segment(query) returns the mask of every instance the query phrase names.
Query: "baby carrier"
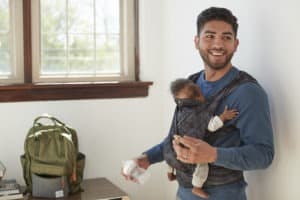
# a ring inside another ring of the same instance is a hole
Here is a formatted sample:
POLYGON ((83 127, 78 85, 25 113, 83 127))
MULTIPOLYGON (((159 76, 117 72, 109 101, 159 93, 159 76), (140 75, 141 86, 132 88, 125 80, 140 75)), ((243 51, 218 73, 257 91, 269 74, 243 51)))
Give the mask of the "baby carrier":
MULTIPOLYGON (((171 127, 170 132, 164 143, 163 154, 166 161, 170 166, 176 169, 176 177, 180 185, 184 187, 192 187, 192 177, 196 164, 186 164, 176 159, 176 154, 172 146, 172 142, 174 134, 182 135, 186 135, 202 139, 211 145, 219 147, 231 147, 240 145, 240 141, 233 141, 225 145, 221 143, 222 137, 235 130, 236 129, 233 125, 225 126, 213 133, 208 133, 207 127, 210 119, 216 112, 216 110, 221 101, 240 85, 247 82, 251 82, 258 84, 254 78, 245 72, 239 70, 239 74, 226 86, 220 91, 205 102, 201 103, 194 101, 180 100, 176 102, 177 104, 171 127)), ((243 178, 242 171, 229 169, 213 165, 209 165, 209 174, 205 185, 219 185, 234 182, 243 178)), ((196 82, 201 72, 189 76, 190 80, 196 82)))

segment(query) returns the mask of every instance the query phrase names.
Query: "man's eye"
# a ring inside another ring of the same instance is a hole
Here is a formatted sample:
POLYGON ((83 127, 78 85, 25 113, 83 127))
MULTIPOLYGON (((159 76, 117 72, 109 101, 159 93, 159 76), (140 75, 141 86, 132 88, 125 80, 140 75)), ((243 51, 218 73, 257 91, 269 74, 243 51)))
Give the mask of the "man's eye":
POLYGON ((230 36, 224 36, 224 38, 222 39, 227 40, 232 40, 232 37, 230 36))
POLYGON ((212 35, 206 35, 206 38, 212 39, 214 36, 212 35))

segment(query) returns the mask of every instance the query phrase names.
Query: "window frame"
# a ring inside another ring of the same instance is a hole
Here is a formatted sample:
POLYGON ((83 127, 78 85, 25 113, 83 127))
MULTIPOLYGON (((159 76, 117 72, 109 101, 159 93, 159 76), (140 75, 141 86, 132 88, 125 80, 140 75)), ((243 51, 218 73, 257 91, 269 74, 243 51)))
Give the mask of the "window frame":
POLYGON ((31 0, 23 0, 23 19, 24 61, 24 84, 9 84, 0 86, 0 102, 32 101, 49 100, 93 99, 108 98, 120 98, 143 97, 149 96, 148 95, 149 86, 154 83, 150 81, 145 82, 139 80, 139 36, 138 15, 139 9, 138 0, 134 0, 134 5, 135 45, 134 57, 135 67, 135 81, 113 82, 102 82, 80 83, 33 83, 32 70, 32 53, 31 10, 31 0))
POLYGON ((13 0, 15 1, 9 1, 8 4, 9 8, 11 12, 9 14, 9 28, 8 33, 10 44, 9 52, 10 52, 10 59, 11 74, 7 75, 3 75, 4 79, 1 79, 1 82, 5 84, 16 83, 22 83, 24 82, 23 63, 24 58, 23 57, 24 53, 23 52, 24 49, 23 44, 23 23, 18 20, 23 20, 23 14, 22 7, 23 3, 20 1, 13 0), (17 56, 12 56, 12 55, 16 55, 17 56))

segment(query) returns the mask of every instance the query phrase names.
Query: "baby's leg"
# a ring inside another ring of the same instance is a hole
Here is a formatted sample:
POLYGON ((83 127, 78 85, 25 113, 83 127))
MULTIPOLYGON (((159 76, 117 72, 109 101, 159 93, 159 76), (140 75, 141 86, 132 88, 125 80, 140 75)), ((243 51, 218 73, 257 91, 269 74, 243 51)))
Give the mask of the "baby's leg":
POLYGON ((168 174, 167 172, 168 178, 171 182, 172 181, 176 179, 175 170, 173 167, 169 166, 168 167, 168 174))
POLYGON ((192 183, 194 187, 193 186, 192 192, 196 195, 206 199, 207 198, 209 197, 208 193, 205 192, 202 188, 203 185, 207 178, 208 174, 208 165, 206 164, 197 164, 197 166, 194 172, 193 176, 192 183))

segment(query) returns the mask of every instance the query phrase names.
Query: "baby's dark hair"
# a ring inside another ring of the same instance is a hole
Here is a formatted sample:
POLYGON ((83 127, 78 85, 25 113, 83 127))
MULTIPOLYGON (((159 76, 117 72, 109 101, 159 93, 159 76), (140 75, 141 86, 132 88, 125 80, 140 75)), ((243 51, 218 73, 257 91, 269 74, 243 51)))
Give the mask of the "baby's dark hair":
POLYGON ((188 79, 180 78, 172 82, 170 88, 172 94, 174 98, 185 88, 189 89, 189 97, 193 99, 194 98, 199 97, 199 95, 203 95, 202 94, 200 90, 200 89, 197 84, 196 84, 192 81, 188 79))
POLYGON ((197 35, 199 35, 205 23, 214 20, 218 20, 223 21, 231 25, 235 36, 237 36, 238 26, 237 19, 232 13, 229 9, 217 7, 211 7, 209 8, 204 10, 198 15, 197 20, 197 35))

